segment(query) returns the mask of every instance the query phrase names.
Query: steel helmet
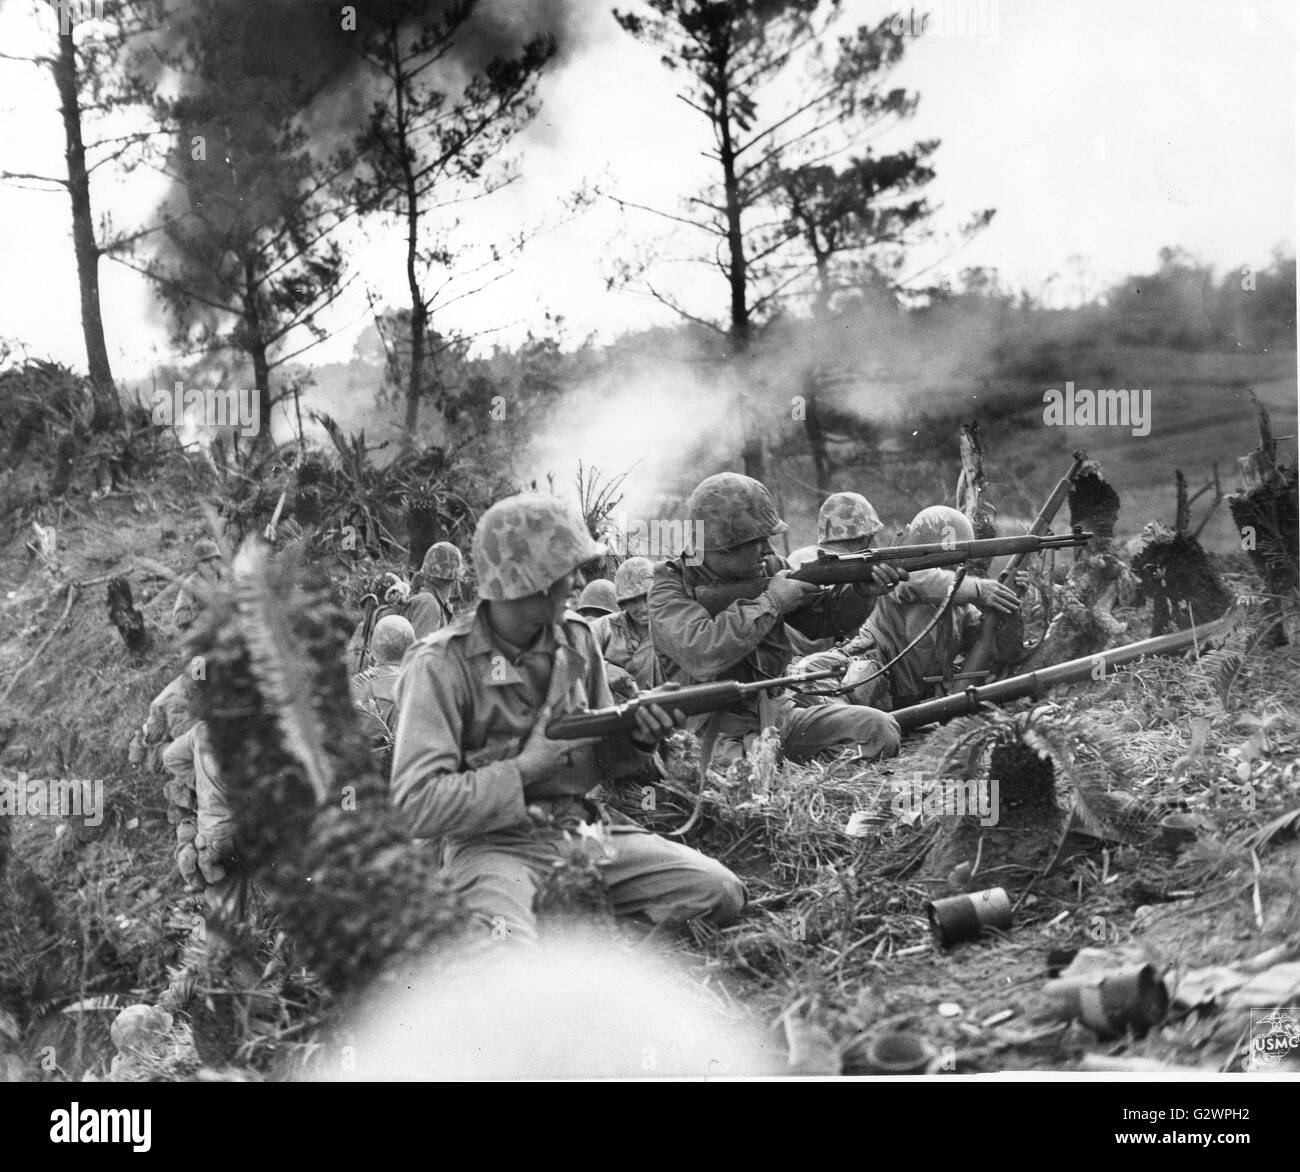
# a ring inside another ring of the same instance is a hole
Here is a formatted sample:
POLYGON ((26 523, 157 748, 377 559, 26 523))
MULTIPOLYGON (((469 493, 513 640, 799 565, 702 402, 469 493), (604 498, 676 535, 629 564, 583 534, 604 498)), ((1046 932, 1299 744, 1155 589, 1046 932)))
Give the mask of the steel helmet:
POLYGON ((587 583, 580 594, 576 607, 579 612, 584 614, 589 610, 594 610, 604 614, 616 613, 618 608, 615 595, 616 591, 615 585, 607 579, 599 578, 587 583))
POLYGON ((871 503, 861 494, 850 492, 838 492, 829 496, 820 508, 818 519, 818 543, 860 539, 865 542, 873 537, 884 526, 871 503))
POLYGON ((581 516, 557 497, 539 493, 521 493, 493 504, 480 518, 473 538, 472 551, 480 599, 495 601, 517 600, 544 590, 584 562, 604 554, 607 547, 592 538, 581 516))
POLYGON ((457 580, 462 576, 464 565, 463 557, 458 547, 446 541, 434 543, 425 553, 421 567, 421 574, 427 578, 446 580, 457 580))
POLYGON ((619 604, 648 594, 653 583, 654 571, 654 564, 648 557, 634 556, 621 563, 616 572, 614 580, 614 587, 616 599, 619 604))
POLYGON ((941 506, 928 506, 919 512, 909 525, 903 544, 933 544, 947 540, 963 542, 974 540, 974 532, 971 520, 953 507, 941 506))
POLYGON ((371 636, 370 649, 377 663, 396 663, 400 662, 406 650, 415 640, 415 634, 411 624, 405 617, 391 614, 383 617, 376 624, 371 636))
POLYGON ((215 541, 209 538, 200 538, 194 542, 192 549, 192 556, 196 562, 203 562, 216 559, 221 559, 223 556, 215 541))
POLYGON ((769 491, 759 481, 741 474, 727 472, 708 477, 697 486, 688 499, 686 509, 689 518, 703 527, 702 552, 727 549, 758 539, 775 536, 786 531, 787 526, 777 515, 769 491))

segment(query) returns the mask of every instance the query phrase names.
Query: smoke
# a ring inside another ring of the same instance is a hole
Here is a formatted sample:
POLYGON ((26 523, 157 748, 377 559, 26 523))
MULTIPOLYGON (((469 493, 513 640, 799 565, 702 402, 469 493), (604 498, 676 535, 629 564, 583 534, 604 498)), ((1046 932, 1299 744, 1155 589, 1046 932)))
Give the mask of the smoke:
MULTIPOLYGON (((214 166, 234 167, 220 143, 230 141, 233 155, 253 143, 251 159, 232 188, 246 217, 257 220, 248 200, 275 200, 276 175, 261 176, 256 158, 290 117, 304 136, 306 149, 319 161, 331 160, 357 142, 376 103, 391 99, 389 79, 358 51, 362 38, 395 22, 408 49, 427 22, 447 21, 465 0, 374 0, 366 4, 341 5, 332 0, 265 0, 253 6, 244 0, 166 0, 166 20, 139 61, 161 97, 188 102, 192 124, 183 125, 175 146, 178 177, 164 197, 164 206, 181 213, 191 208, 195 196, 183 179, 192 159, 196 135, 205 139, 214 166)), ((588 44, 597 13, 579 0, 475 0, 436 63, 422 74, 422 82, 447 94, 449 103, 456 101, 466 85, 498 59, 516 56, 536 37, 549 36, 557 49, 543 74, 559 71, 588 44)), ((194 334, 212 330, 221 314, 193 303, 188 307, 194 334)), ((162 259, 177 259, 175 244, 162 235, 154 243, 162 259)))
POLYGON ((785 1071, 782 1053, 756 1027, 726 1018, 695 981, 666 957, 646 955, 598 936, 559 933, 549 936, 533 949, 506 952, 502 945, 438 972, 413 974, 400 991, 380 995, 347 1028, 348 1060, 324 1075, 354 1080, 644 1078, 773 1075, 785 1071))
POLYGON ((599 469, 603 479, 629 472, 616 514, 634 518, 658 518, 690 492, 699 479, 731 463, 741 448, 736 391, 719 378, 717 367, 667 358, 660 360, 640 357, 618 359, 613 368, 564 395, 541 421, 524 462, 525 482, 536 479, 540 485, 551 474, 558 488, 566 492, 579 465, 599 469))

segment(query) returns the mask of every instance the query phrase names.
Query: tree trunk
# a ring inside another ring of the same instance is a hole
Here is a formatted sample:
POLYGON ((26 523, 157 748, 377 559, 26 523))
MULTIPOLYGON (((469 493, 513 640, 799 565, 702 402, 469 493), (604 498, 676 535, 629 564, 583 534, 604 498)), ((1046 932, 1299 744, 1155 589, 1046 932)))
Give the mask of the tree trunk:
POLYGON ((408 116, 406 101, 407 78, 402 68, 402 58, 398 45, 398 31, 394 26, 390 31, 395 71, 394 84, 394 115, 396 135, 396 147, 402 170, 407 228, 406 251, 406 273, 410 303, 410 366, 406 391, 405 428, 404 443, 414 444, 418 421, 425 360, 425 345, 429 314, 419 283, 417 271, 420 216, 418 182, 412 166, 412 155, 408 141, 408 116))
POLYGON ((745 387, 749 372, 751 325, 747 300, 747 268, 741 219, 742 213, 734 144, 731 135, 729 92, 724 68, 719 73, 717 126, 720 158, 723 170, 728 252, 728 277, 730 289, 730 343, 740 379, 739 404, 743 438, 742 459, 745 474, 761 481, 765 479, 765 459, 762 441, 750 396, 745 387))
POLYGON ((98 277, 99 250, 95 238, 78 91, 78 69, 72 32, 59 36, 59 53, 52 61, 52 70, 60 98, 65 137, 65 153, 72 210, 74 248, 78 272, 82 326, 94 406, 91 428, 96 432, 120 428, 123 420, 122 408, 112 376, 104 335, 100 303, 98 277))
POLYGON ((258 279, 252 260, 244 259, 245 280, 243 314, 247 337, 244 347, 253 365, 255 387, 257 392, 259 429, 254 441, 254 449, 268 450, 273 446, 272 431, 272 417, 273 397, 270 382, 270 367, 257 299, 258 279))
POLYGON ((822 496, 829 495, 832 490, 830 482, 830 459, 827 451, 825 432, 818 408, 815 371, 809 371, 805 379, 805 395, 804 431, 808 441, 814 469, 816 487, 822 496))

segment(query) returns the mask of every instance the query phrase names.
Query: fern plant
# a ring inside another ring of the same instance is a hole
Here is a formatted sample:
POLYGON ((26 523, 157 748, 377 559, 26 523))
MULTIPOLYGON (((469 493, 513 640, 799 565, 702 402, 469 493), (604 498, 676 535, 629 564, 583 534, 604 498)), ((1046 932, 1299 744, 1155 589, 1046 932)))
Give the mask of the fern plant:
POLYGON ((379 774, 352 703, 342 650, 351 628, 346 615, 329 601, 328 585, 301 572, 291 561, 268 562, 263 547, 244 548, 235 560, 232 591, 214 600, 192 649, 206 658, 206 685, 201 691, 211 744, 230 798, 240 859, 255 884, 263 890, 303 958, 334 994, 350 993, 409 957, 420 956, 455 930, 460 919, 456 902, 437 876, 433 853, 413 843, 400 816, 390 806, 385 778, 379 774))
POLYGON ((1134 843, 1147 836, 1148 816, 1133 796, 1127 759, 1117 741, 1085 723, 1069 711, 1049 704, 1013 715, 996 708, 956 720, 934 734, 923 753, 925 778, 967 780, 985 776, 997 783, 996 822, 985 827, 974 817, 962 817, 940 831, 927 863, 927 870, 941 873, 978 855, 987 865, 1027 865, 1071 826, 1099 839, 1134 843))

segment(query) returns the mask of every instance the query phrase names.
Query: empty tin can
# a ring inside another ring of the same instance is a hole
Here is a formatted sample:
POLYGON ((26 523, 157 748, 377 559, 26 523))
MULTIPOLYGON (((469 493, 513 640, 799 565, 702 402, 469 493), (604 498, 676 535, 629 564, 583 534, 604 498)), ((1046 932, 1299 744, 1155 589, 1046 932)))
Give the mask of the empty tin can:
POLYGON ((937 943, 943 947, 978 938, 986 928, 1010 929, 1012 921, 1012 910, 1010 901, 1004 889, 998 887, 933 901, 927 904, 928 918, 937 943))

